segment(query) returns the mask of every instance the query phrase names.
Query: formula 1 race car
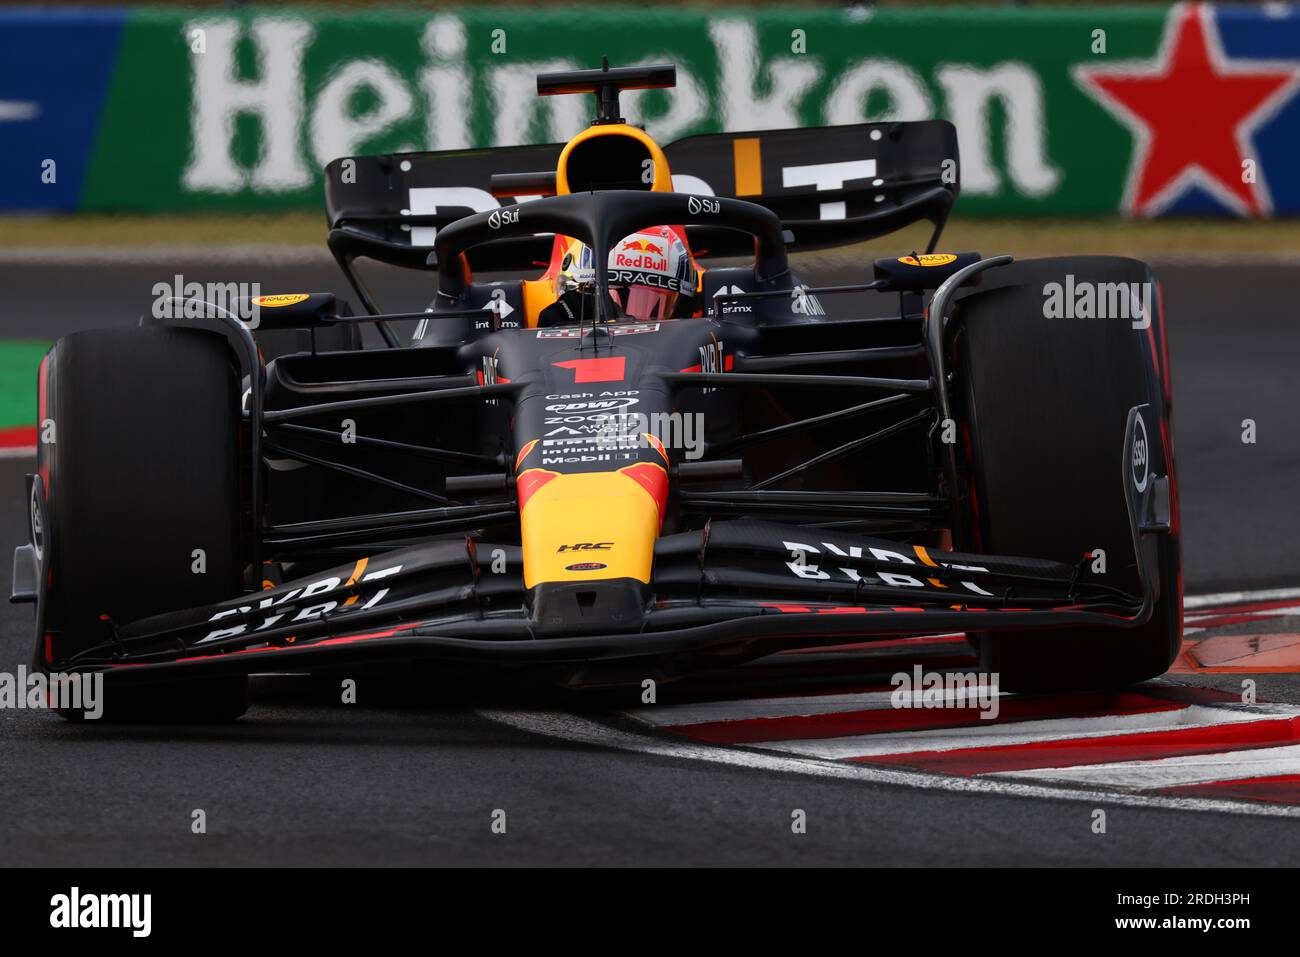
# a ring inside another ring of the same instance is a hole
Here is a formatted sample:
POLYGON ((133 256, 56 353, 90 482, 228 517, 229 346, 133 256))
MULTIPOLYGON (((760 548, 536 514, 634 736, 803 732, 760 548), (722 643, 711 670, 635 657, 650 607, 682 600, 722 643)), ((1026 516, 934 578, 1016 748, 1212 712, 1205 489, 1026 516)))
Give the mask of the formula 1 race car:
POLYGON ((363 305, 362 316, 327 292, 258 296, 255 323, 216 305, 132 328, 83 331, 57 341, 39 367, 39 467, 28 483, 32 541, 16 550, 14 599, 36 603, 36 663, 53 674, 104 672, 110 716, 233 718, 246 708, 248 674, 375 668, 526 672, 573 686, 613 685, 753 659, 782 649, 964 631, 1006 691, 1114 688, 1163 673, 1179 648, 1182 600, 1165 324, 1149 267, 1127 258, 1076 257, 1026 261, 934 250, 958 191, 956 131, 943 120, 696 136, 664 148, 619 118, 619 90, 672 86, 673 67, 605 69, 539 76, 540 94, 595 94, 597 120, 568 144, 340 158, 326 168, 329 245, 363 305), (814 289, 791 273, 788 252, 875 238, 922 219, 935 225, 926 251, 878 260, 861 283, 814 289), (427 311, 383 315, 353 267, 359 257, 431 271, 438 287, 427 311), (526 273, 536 261, 546 268, 540 278, 479 281, 475 272, 526 273), (743 265, 704 266, 705 257, 744 256, 743 265), (365 323, 384 341, 362 348, 365 323))

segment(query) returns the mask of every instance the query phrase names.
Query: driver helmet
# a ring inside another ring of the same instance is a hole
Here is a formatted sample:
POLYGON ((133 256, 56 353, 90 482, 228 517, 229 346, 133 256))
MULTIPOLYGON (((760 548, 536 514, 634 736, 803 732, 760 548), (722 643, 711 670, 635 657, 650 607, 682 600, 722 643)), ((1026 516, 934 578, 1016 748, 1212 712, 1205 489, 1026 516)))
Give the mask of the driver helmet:
MULTIPOLYGON (((698 274, 688 248, 679 234, 669 226, 643 228, 613 244, 607 258, 607 278, 611 297, 621 317, 643 320, 672 318, 676 313, 680 297, 692 298, 697 291, 698 274)), ((593 252, 585 243, 574 240, 566 253, 556 280, 557 297, 574 290, 583 292, 594 291, 595 273, 593 252)))

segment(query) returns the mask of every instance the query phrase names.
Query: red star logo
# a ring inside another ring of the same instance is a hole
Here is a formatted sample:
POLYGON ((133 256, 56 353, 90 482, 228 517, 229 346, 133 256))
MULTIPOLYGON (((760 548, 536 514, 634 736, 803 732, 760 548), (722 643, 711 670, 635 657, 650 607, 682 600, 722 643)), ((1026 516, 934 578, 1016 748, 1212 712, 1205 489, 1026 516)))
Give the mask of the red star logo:
POLYGON ((1271 201, 1258 164, 1254 164, 1253 177, 1247 177, 1245 161, 1254 158, 1251 135, 1294 94, 1300 74, 1294 67, 1267 61, 1229 60, 1224 53, 1209 6, 1179 6, 1172 10, 1155 61, 1132 61, 1075 68, 1076 81, 1133 131, 1135 146, 1122 208, 1138 215, 1156 215, 1164 210, 1194 185, 1199 185, 1237 213, 1259 215, 1271 210, 1271 201))

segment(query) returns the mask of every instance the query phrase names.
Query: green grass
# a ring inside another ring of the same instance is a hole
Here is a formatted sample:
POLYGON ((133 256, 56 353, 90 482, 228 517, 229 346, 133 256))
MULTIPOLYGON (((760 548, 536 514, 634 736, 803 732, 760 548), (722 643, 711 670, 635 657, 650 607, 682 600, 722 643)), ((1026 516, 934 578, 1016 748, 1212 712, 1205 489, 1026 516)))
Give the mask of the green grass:
POLYGON ((323 212, 319 214, 296 213, 267 215, 132 215, 116 216, 93 214, 36 216, 0 216, 0 248, 18 249, 90 247, 94 248, 261 244, 317 245, 324 249, 326 224, 323 212))
MULTIPOLYGON (((1166 255, 1218 253, 1263 254, 1300 252, 1300 220, 1251 221, 1208 219, 1123 220, 1116 217, 1096 219, 956 219, 947 228, 942 246, 950 250, 976 250, 988 254, 1007 251, 1021 255, 1086 254, 1166 255)), ((163 247, 255 244, 316 246, 324 251, 325 223, 323 214, 291 213, 270 215, 119 215, 0 216, 0 249, 163 247)), ((884 254, 925 244, 928 227, 922 224, 864 246, 884 254)))
MULTIPOLYGON (((978 251, 986 256, 1009 252, 1021 257, 1076 254, 1121 255, 1139 257, 1222 254, 1269 256, 1281 253, 1300 254, 1300 220, 1251 221, 1194 219, 1147 220, 1097 219, 953 219, 945 230, 939 248, 948 251, 978 251)), ((857 256, 869 252, 887 256, 899 249, 923 248, 930 235, 930 225, 922 223, 884 238, 852 247, 857 256)))
POLYGON ((0 429, 34 424, 37 416, 37 371, 40 361, 51 344, 41 341, 15 340, 11 341, 0 341, 0 429))

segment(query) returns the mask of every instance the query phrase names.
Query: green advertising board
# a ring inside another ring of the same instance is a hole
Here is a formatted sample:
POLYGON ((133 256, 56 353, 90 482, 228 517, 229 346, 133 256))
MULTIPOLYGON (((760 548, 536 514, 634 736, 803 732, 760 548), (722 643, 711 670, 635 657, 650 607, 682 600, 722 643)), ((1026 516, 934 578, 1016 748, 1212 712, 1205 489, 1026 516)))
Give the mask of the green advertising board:
POLYGON ((1253 214, 1300 211, 1300 191, 1282 171, 1299 142, 1300 15, 1279 16, 1259 7, 1159 6, 729 9, 603 6, 556 9, 371 10, 361 13, 286 7, 190 10, 123 10, 75 207, 92 211, 320 209, 320 170, 329 159, 348 154, 560 141, 575 133, 588 119, 589 105, 576 97, 537 98, 533 78, 540 71, 597 66, 604 54, 615 66, 667 61, 677 64, 677 89, 627 94, 626 112, 663 143, 692 133, 947 117, 959 130, 964 215, 1051 215, 1201 211, 1253 214), (1233 166, 1259 162, 1254 180, 1233 166))

